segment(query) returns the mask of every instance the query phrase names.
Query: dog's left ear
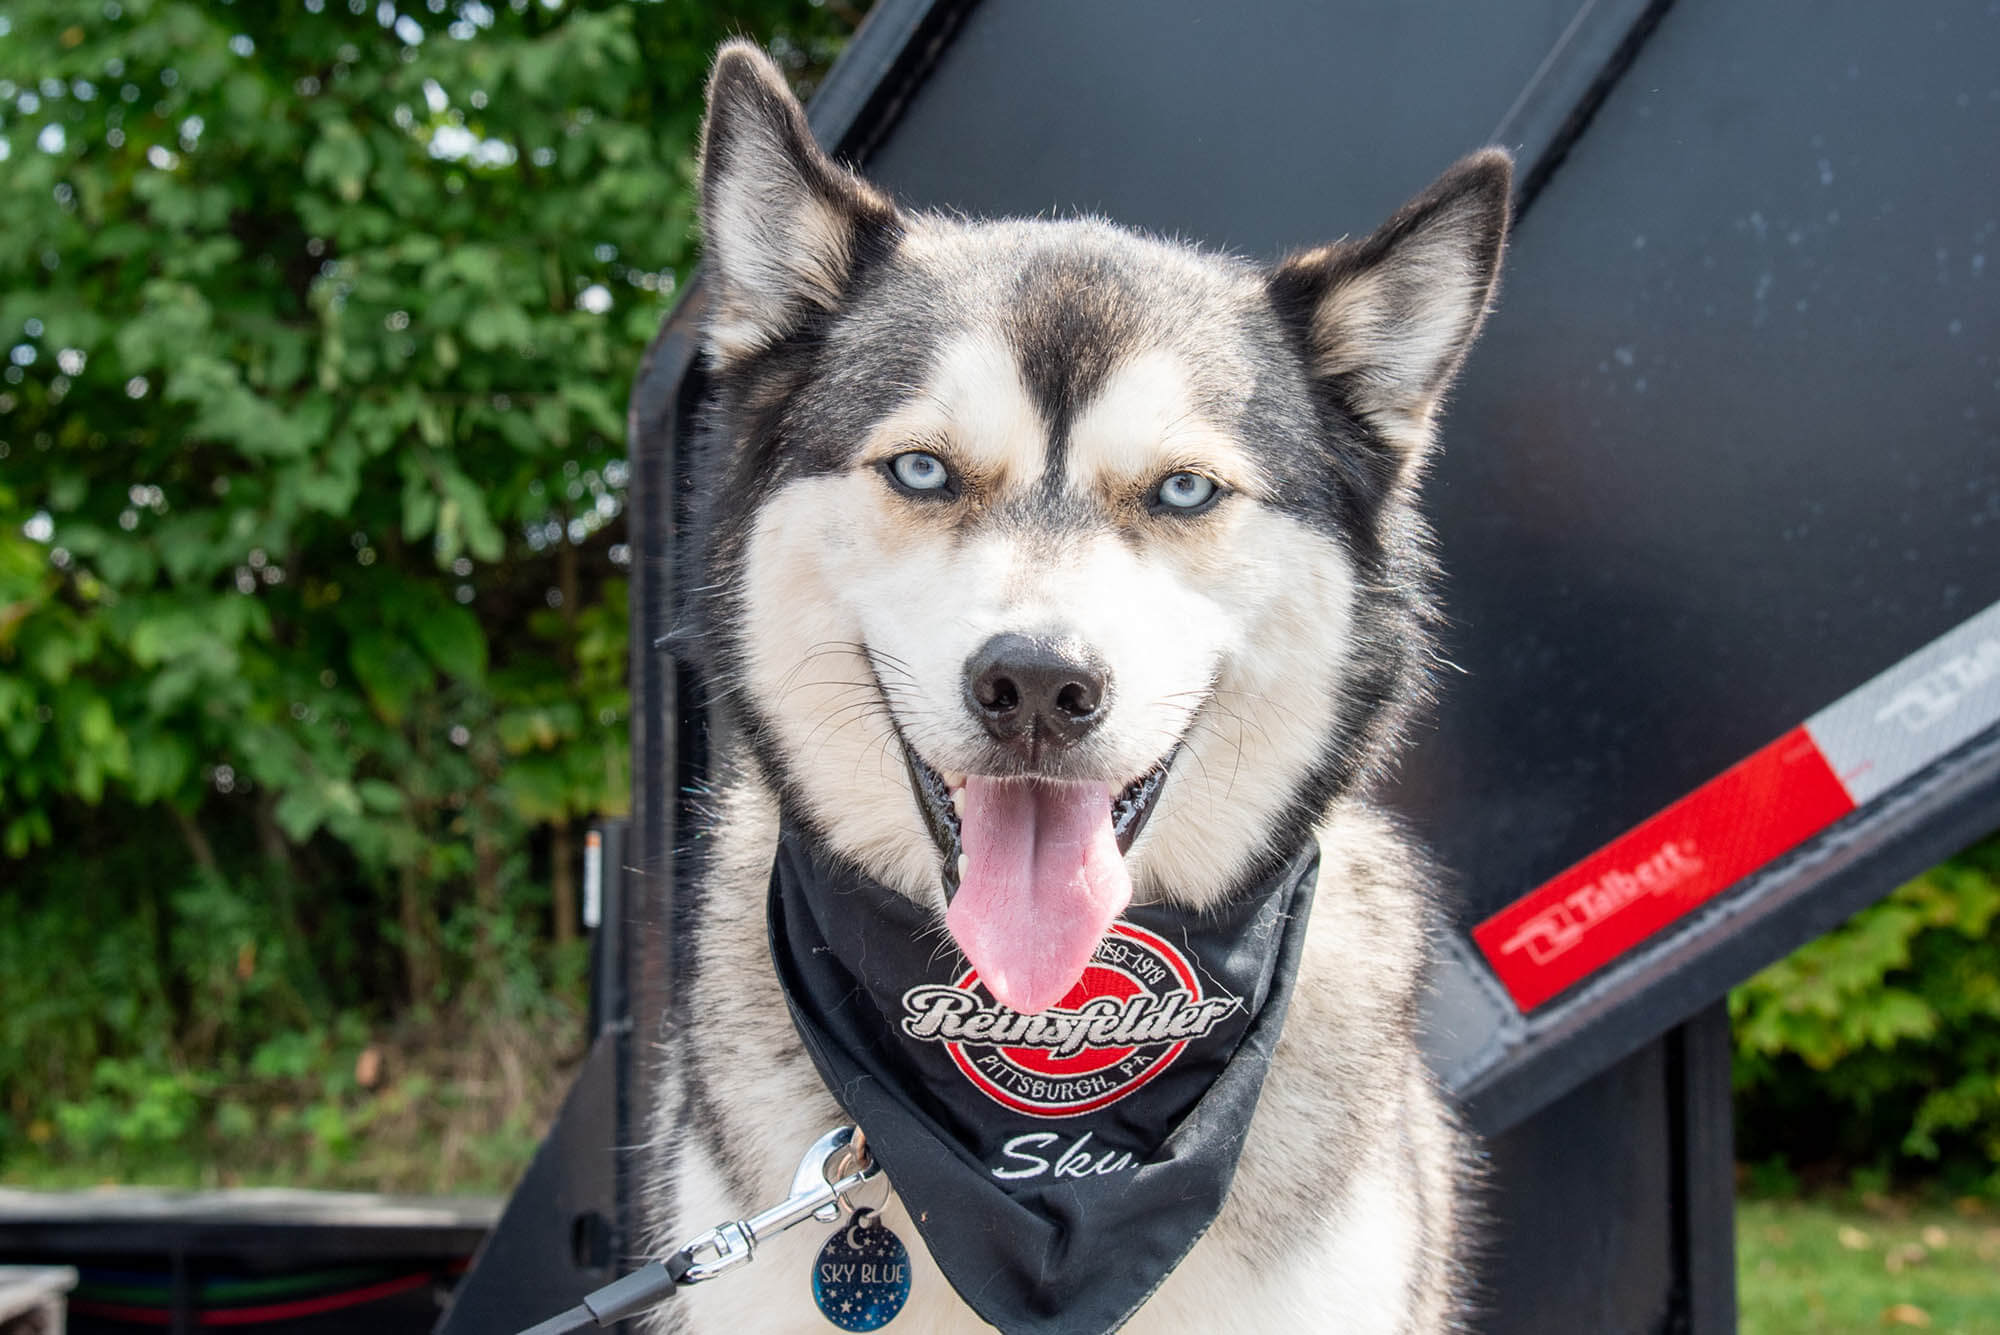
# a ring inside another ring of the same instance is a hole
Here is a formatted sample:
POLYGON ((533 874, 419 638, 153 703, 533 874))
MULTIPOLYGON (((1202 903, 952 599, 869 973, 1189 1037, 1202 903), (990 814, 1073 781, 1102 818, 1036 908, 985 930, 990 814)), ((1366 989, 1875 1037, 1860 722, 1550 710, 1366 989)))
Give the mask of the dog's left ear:
POLYGON ((1404 456, 1400 472, 1407 480, 1429 445, 1432 418, 1480 326, 1496 284, 1509 218, 1511 159, 1503 150, 1489 149, 1462 160, 1366 240, 1330 245, 1288 257, 1267 278, 1273 303, 1303 339, 1310 370, 1346 405, 1365 416, 1404 456))
POLYGON ((814 310, 831 311, 837 306, 859 255, 869 246, 888 243, 897 225, 897 213, 888 198, 830 160, 815 142, 803 110, 773 63, 755 44, 738 39, 722 45, 711 73, 701 149, 700 210, 707 274, 717 297, 708 328, 712 356, 724 365, 760 350, 795 330, 814 310))

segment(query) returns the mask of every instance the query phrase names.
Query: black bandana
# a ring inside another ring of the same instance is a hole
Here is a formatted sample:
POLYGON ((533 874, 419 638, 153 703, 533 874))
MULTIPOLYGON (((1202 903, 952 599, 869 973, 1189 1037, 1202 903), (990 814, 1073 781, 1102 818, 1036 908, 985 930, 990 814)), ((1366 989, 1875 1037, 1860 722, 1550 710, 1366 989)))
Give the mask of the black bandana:
POLYGON ((1011 1335, 1103 1335, 1130 1317, 1208 1228, 1226 1196, 1289 1001, 1318 864, 1311 844, 1250 893, 1201 915, 1158 905, 1131 906, 1102 941, 1081 982, 1061 1004, 1037 1016, 1022 1016, 993 1002, 931 912, 853 871, 786 824, 777 850, 769 900, 770 948, 794 1022, 828 1090, 860 1127, 947 1279, 979 1316, 1011 1335))

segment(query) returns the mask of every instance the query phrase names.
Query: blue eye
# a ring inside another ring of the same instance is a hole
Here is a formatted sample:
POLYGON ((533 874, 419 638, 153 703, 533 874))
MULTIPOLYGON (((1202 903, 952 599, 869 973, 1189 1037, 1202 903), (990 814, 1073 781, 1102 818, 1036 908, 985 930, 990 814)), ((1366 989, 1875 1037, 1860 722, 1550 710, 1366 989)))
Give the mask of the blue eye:
POLYGON ((1195 472, 1183 471, 1169 475, 1158 487, 1155 498, 1156 506, 1185 513, 1203 510, 1213 503, 1219 494, 1219 487, 1214 480, 1195 472))
POLYGON ((893 480, 904 490, 911 493, 939 493, 947 491, 951 482, 951 475, 943 461, 933 454, 921 451, 910 451, 895 456, 888 461, 887 468, 893 480))

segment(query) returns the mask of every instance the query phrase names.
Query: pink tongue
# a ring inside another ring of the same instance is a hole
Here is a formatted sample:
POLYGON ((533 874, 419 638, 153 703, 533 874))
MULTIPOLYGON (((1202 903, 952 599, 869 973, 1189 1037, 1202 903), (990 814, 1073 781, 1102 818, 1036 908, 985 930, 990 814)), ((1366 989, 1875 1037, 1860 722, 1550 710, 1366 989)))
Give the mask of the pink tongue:
POLYGON ((960 832, 967 863, 945 919, 948 929, 994 998, 1020 1013, 1036 1013, 1058 1003, 1077 982, 1105 933, 1130 899, 1130 881, 1112 829, 1109 790, 1102 784, 1003 780, 974 775, 966 779, 960 832))

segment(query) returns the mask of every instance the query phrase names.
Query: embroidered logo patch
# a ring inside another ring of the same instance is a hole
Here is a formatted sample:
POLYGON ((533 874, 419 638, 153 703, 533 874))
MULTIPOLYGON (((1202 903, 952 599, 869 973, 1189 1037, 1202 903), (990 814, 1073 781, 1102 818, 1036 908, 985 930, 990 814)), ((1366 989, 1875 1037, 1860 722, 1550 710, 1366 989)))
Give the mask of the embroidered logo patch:
POLYGON ((1027 1016, 996 1003, 970 968, 952 984, 926 984, 904 992, 902 1030, 909 1038, 942 1044, 964 1075, 991 1100, 1017 1112, 1044 1118, 1068 1118, 1104 1108, 1141 1088, 1171 1066, 1190 1041, 1204 1037, 1243 1005, 1239 998, 1223 994, 1205 995, 1198 976, 1185 957, 1159 936, 1119 921, 1101 942, 1079 981, 1055 1008, 1027 1016))

